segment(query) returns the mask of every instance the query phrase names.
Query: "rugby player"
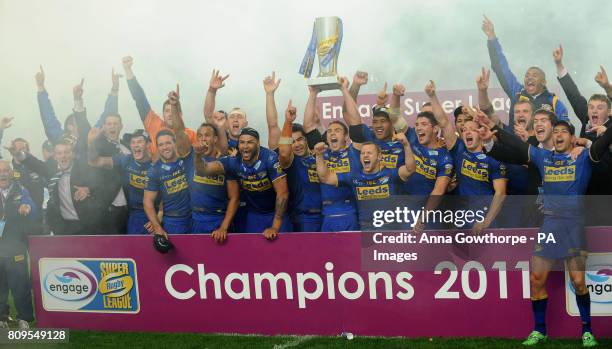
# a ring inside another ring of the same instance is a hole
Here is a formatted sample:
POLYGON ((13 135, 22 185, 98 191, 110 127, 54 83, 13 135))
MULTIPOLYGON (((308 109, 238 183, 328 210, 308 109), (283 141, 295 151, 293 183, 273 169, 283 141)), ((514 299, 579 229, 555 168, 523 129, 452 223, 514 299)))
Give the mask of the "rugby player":
POLYGON ((409 143, 404 134, 398 134, 397 139, 403 145, 406 156, 404 165, 398 168, 387 168, 382 165, 383 153, 376 143, 368 142, 362 144, 360 158, 361 167, 353 170, 349 173, 334 173, 329 171, 323 155, 327 147, 325 143, 321 142, 316 145, 315 150, 316 156, 317 172, 322 183, 335 186, 346 186, 352 188, 359 205, 359 218, 362 228, 371 225, 374 208, 380 208, 380 200, 384 200, 398 194, 400 190, 400 181, 406 181, 415 171, 415 160, 409 143))
POLYGON ((246 210, 245 229, 238 232, 261 232, 266 239, 273 240, 277 237, 279 232, 287 232, 292 230, 286 213, 289 194, 286 176, 278 160, 278 154, 260 145, 259 133, 254 128, 246 127, 241 130, 239 138, 239 152, 236 156, 224 157, 219 160, 211 161, 203 160, 196 168, 196 174, 204 176, 224 175, 239 179, 241 200, 246 201, 246 210))
POLYGON ((548 297, 545 286, 548 275, 556 260, 562 259, 566 261, 582 322, 582 342, 585 347, 595 346, 597 343, 592 333, 590 311, 590 294, 585 282, 586 246, 584 238, 584 221, 585 211, 583 199, 591 175, 593 163, 600 161, 612 142, 612 129, 607 129, 605 133, 592 144, 588 151, 584 151, 576 156, 572 156, 575 139, 573 125, 566 121, 560 120, 554 124, 553 133, 554 150, 549 150, 514 141, 508 143, 515 151, 526 155, 526 161, 537 167, 543 180, 544 220, 539 233, 552 234, 555 238, 556 243, 536 244, 531 262, 530 281, 532 305, 535 325, 534 329, 523 345, 534 345, 546 340, 545 315, 548 297))
POLYGON ((461 139, 457 136, 456 131, 443 110, 436 94, 436 87, 434 81, 429 81, 425 88, 425 92, 430 98, 434 115, 443 133, 446 146, 454 158, 455 168, 458 183, 457 194, 469 198, 468 206, 480 209, 489 203, 489 207, 484 222, 474 224, 473 229, 477 234, 490 226, 500 210, 506 193, 507 180, 505 173, 505 165, 483 153, 483 147, 479 131, 479 126, 474 120, 466 121, 461 132, 461 139), (490 203, 486 202, 491 195, 493 196, 490 203))
POLYGON ((148 219, 151 223, 151 230, 156 234, 167 237, 167 234, 180 234, 189 233, 191 229, 191 200, 189 186, 189 174, 193 172, 193 150, 189 144, 177 143, 177 135, 184 131, 184 125, 179 113, 180 108, 178 91, 173 91, 169 93, 167 104, 171 106, 170 114, 173 130, 163 129, 156 133, 156 142, 160 159, 148 168, 143 200, 143 206, 148 219), (163 226, 160 221, 154 204, 159 193, 163 204, 163 226), (179 154, 186 154, 186 156, 180 157, 179 154))

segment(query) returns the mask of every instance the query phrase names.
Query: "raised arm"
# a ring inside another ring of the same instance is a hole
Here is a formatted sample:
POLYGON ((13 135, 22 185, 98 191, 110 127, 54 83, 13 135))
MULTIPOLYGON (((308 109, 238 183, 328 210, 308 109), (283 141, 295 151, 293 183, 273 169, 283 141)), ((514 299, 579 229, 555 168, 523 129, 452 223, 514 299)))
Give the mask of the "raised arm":
MULTIPOLYGON (((483 31, 486 35, 488 40, 487 43, 492 69, 498 78, 502 87, 508 96, 512 101, 516 101, 516 95, 523 87, 518 80, 512 71, 511 71, 507 60, 503 53, 502 48, 497 37, 496 36, 493 22, 484 15, 482 26, 483 31)), ((510 124, 513 124, 514 120, 510 120, 510 124)))
POLYGON ((600 72, 597 73, 595 77, 595 81, 603 88, 608 98, 612 99, 612 85, 609 80, 606 72, 603 66, 600 66, 600 72))
POLYGON ((222 155, 228 155, 228 148, 227 125, 227 120, 224 114, 220 113, 216 113, 218 114, 213 114, 212 118, 212 124, 216 126, 217 132, 217 145, 216 143, 217 148, 222 155))
POLYGON ((398 171, 400 177, 402 181, 406 181, 416 170, 416 162, 409 142, 404 133, 400 133, 395 135, 396 139, 401 142, 404 148, 405 156, 405 161, 404 165, 399 168, 398 171))
POLYGON ((440 128, 442 129, 447 149, 452 149, 455 145, 457 138, 454 125, 450 122, 448 117, 444 111, 440 103, 436 93, 436 85, 431 79, 425 87, 425 91, 430 99, 433 114, 440 128))
POLYGON ((105 103, 104 110, 95 125, 95 127, 102 128, 106 118, 109 115, 118 115, 118 98, 119 84, 119 80, 122 75, 115 73, 114 67, 111 74, 112 86, 105 103))
POLYGON ((144 123, 147 116, 151 110, 151 108, 148 100, 143 89, 137 80, 133 72, 132 68, 133 62, 133 57, 127 56, 122 59, 122 64, 125 72, 129 90, 134 100, 141 119, 143 123, 144 123))
POLYGON ((316 112, 316 101, 317 95, 319 91, 316 87, 308 86, 309 94, 304 113, 304 121, 303 125, 305 133, 309 133, 314 130, 318 127, 315 114, 316 112))
POLYGON ((213 70, 209 84, 209 87, 205 99, 204 103, 203 114, 205 121, 211 123, 213 122, 212 118, 215 110, 215 104, 216 94, 219 89, 225 86, 225 81, 229 76, 229 74, 224 76, 223 77, 219 75, 219 70, 213 70))
POLYGON ((476 79, 476 83, 478 91, 478 107, 488 115, 493 114, 494 110, 488 94, 488 91, 490 79, 490 70, 486 69, 482 66, 481 72, 476 79))
POLYGON ((581 136, 584 136, 585 128, 589 120, 588 115, 588 103, 584 96, 580 92, 577 86, 571 77, 563 63, 563 59, 564 51, 561 45, 559 47, 553 50, 553 58, 556 66, 558 79, 564 92, 566 95, 574 112, 582 124, 581 132, 581 136))
POLYGON ((338 179, 337 174, 330 171, 328 169, 324 159, 324 153, 327 148, 326 144, 322 142, 315 145, 314 151, 316 158, 316 166, 317 172, 320 182, 326 184, 336 186, 338 185, 338 179))
POLYGON ((180 157, 185 157, 190 153, 191 149, 191 142, 185 132, 185 127, 184 122, 182 118, 182 110, 180 102, 180 94, 179 85, 177 84, 175 91, 171 91, 168 95, 168 99, 171 106, 172 113, 171 117, 172 123, 172 129, 175 134, 176 138, 176 142, 177 152, 180 157))
POLYGON ((40 67, 40 71, 36 73, 35 78, 37 86, 37 97, 41 119, 42 121, 46 136, 52 142, 57 142, 62 136, 64 131, 61 124, 57 118, 45 87, 45 74, 41 65, 40 67))
POLYGON ((292 148, 293 139, 292 136, 292 125, 296 118, 297 114, 296 108, 292 105, 292 101, 290 100, 285 113, 285 119, 280 139, 279 146, 279 162, 282 168, 286 169, 290 167, 294 159, 294 156, 292 148))
MULTIPOLYGON (((368 84, 368 73, 363 71, 357 71, 353 77, 353 81, 349 89, 349 92, 355 102, 357 100, 361 86, 368 84)), ((344 116, 345 123, 350 126, 356 122, 360 123, 360 119, 358 120, 353 120, 349 121, 346 116, 344 116)), ((347 111, 347 107, 346 102, 343 102, 343 116, 347 111)))
POLYGON ((406 121, 401 114, 400 102, 401 98, 405 93, 406 89, 404 85, 400 84, 394 84, 391 98, 390 107, 390 120, 394 126, 396 133, 404 133, 408 130, 408 125, 406 121))
POLYGON ((225 170, 223 165, 219 160, 211 161, 206 161, 203 157, 207 151, 209 146, 213 146, 206 144, 195 144, 194 147, 194 165, 197 176, 214 176, 224 174, 225 170))
POLYGON ((275 92, 280 83, 281 79, 276 80, 275 72, 273 71, 271 76, 267 76, 263 81, 263 85, 266 96, 266 117, 268 128, 268 147, 272 150, 277 149, 281 131, 278 125, 278 114, 275 102, 275 92))
POLYGON ((341 92, 344 99, 343 104, 343 117, 346 124, 350 126, 362 124, 357 108, 356 100, 361 86, 367 84, 368 78, 368 73, 358 71, 353 78, 353 83, 349 90, 348 79, 345 77, 339 77, 338 81, 340 85, 341 92))

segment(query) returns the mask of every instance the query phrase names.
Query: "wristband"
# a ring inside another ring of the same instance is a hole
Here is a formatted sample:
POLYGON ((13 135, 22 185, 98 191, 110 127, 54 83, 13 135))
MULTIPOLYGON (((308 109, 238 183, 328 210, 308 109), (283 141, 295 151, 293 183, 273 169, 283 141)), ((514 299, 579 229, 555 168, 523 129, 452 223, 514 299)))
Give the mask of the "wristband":
POLYGON ((393 126, 396 131, 399 132, 403 130, 407 127, 407 123, 405 119, 404 118, 400 116, 393 126))
POLYGON ((289 137, 281 137, 278 144, 281 145, 289 145, 293 144, 293 138, 289 137))

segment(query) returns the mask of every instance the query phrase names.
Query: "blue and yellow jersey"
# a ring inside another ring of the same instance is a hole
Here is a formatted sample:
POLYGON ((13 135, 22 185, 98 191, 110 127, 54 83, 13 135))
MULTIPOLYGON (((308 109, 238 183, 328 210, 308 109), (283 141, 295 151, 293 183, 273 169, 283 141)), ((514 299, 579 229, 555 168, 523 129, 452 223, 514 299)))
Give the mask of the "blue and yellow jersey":
POLYGON ((193 149, 186 157, 180 158, 174 162, 164 162, 160 160, 155 163, 149 168, 145 190, 150 191, 155 191, 161 194, 161 198, 163 202, 164 216, 183 217, 191 215, 191 200, 189 186, 189 178, 194 169, 193 166, 193 149))
POLYGON ((353 189, 355 198, 359 201, 379 200, 389 198, 390 196, 398 194, 399 184, 400 178, 398 169, 383 168, 381 171, 371 174, 365 174, 362 170, 349 173, 338 173, 337 176, 339 185, 347 186, 353 189))
POLYGON ((132 155, 125 155, 120 153, 112 156, 113 167, 120 171, 122 179, 122 185, 124 192, 127 196, 129 210, 143 210, 143 196, 147 181, 147 173, 151 165, 151 161, 141 162, 136 161, 132 155))
POLYGON ((382 159, 381 164, 386 168, 399 168, 405 164, 405 157, 404 148, 401 142, 393 140, 391 141, 382 141, 377 139, 374 134, 372 130, 367 126, 363 124, 365 140, 373 142, 379 146, 381 150, 382 154, 382 159))
POLYGON ((497 179, 506 179, 506 165, 481 152, 471 152, 467 150, 462 139, 457 139, 456 144, 450 152, 453 156, 455 165, 455 171, 458 181, 457 194, 462 196, 479 195, 493 195, 495 192, 493 186, 493 181, 497 179))
MULTIPOLYGON (((324 215, 336 215, 356 212, 355 201, 352 188, 345 186, 338 187, 326 184, 321 184, 322 208, 324 215)), ((326 150, 323 156, 328 170, 333 173, 339 174, 350 173, 353 171, 359 172, 361 168, 359 156, 359 152, 351 144, 346 148, 338 151, 326 150)))
POLYGON ((592 171, 592 165, 590 161, 588 150, 583 151, 576 160, 572 160, 569 154, 563 154, 529 145, 529 161, 537 166, 543 181, 544 206, 545 214, 565 216, 579 216, 583 214, 583 206, 582 197, 586 192, 592 171))
POLYGON ((226 160, 222 161, 226 175, 236 178, 240 182, 241 194, 240 199, 246 203, 247 209, 263 213, 271 213, 275 212, 276 193, 273 187, 273 182, 278 179, 286 176, 278 160, 278 155, 274 152, 264 147, 260 147, 259 156, 253 165, 249 165, 242 162, 240 155, 229 157, 226 160))
POLYGON ((286 169, 290 194, 290 208, 289 212, 293 214, 314 213, 321 213, 321 194, 320 183, 316 168, 316 161, 314 156, 310 155, 305 157, 295 156, 290 167, 286 169))
MULTIPOLYGON (((191 196, 191 202, 193 209, 193 213, 204 212, 208 213, 213 212, 225 212, 228 200, 227 192, 226 181, 232 179, 225 174, 210 176, 201 176, 197 175, 194 168, 190 173, 188 178, 190 186, 191 196)), ((206 162, 220 160, 215 157, 203 157, 206 162)))
POLYGON ((449 178, 453 176, 453 160, 448 150, 441 148, 430 149, 418 143, 412 144, 412 148, 416 164, 416 170, 403 185, 404 193, 412 195, 429 195, 432 191, 435 185, 437 178, 445 176, 449 178))

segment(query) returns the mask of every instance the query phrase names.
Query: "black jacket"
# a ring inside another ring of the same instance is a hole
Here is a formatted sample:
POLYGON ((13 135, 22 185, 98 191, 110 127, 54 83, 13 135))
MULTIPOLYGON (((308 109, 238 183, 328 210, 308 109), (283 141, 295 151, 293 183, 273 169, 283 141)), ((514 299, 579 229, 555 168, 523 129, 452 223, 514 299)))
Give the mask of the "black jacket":
POLYGON ((6 199, 0 206, 0 215, 5 221, 4 229, 0 238, 0 257, 12 257, 23 254, 27 251, 27 236, 31 233, 29 229, 32 227, 32 219, 37 213, 37 207, 32 201, 28 192, 25 188, 15 181, 11 187, 6 199), (18 209, 21 204, 25 204, 30 205, 31 209, 29 216, 23 216, 18 213, 18 209))
MULTIPOLYGON (((105 199, 107 190, 103 184, 100 172, 88 166, 83 161, 76 161, 72 167, 70 176, 71 196, 73 198, 77 186, 89 187, 90 196, 84 200, 79 202, 73 202, 77 214, 82 224, 93 234, 97 234, 100 229, 101 223, 105 217, 108 204, 105 199)), ((46 163, 36 158, 28 153, 23 164, 32 170, 42 174, 47 180, 48 184, 49 198, 46 215, 48 223, 52 231, 61 234, 61 230, 63 226, 63 220, 60 209, 59 182, 62 172, 58 170, 52 171, 46 163)))

